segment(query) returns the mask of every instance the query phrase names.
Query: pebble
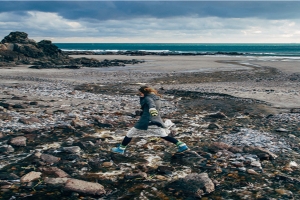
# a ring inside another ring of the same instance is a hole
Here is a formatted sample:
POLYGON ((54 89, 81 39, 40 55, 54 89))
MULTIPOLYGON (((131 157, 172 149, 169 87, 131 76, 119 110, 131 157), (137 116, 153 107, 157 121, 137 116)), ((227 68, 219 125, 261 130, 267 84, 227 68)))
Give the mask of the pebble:
POLYGON ((65 152, 72 153, 77 154, 75 153, 80 153, 81 152, 81 148, 78 146, 72 146, 70 147, 63 147, 63 149, 65 152))
POLYGON ((103 162, 102 166, 105 167, 109 167, 113 166, 113 163, 111 162, 103 162))
POLYGON ((14 146, 26 146, 26 142, 27 138, 23 136, 19 136, 19 137, 12 138, 10 141, 10 144, 14 146))
POLYGON ((272 152, 279 152, 285 149, 291 149, 291 147, 284 141, 280 141, 279 137, 273 134, 266 132, 262 132, 258 130, 256 130, 244 128, 244 129, 239 130, 241 131, 236 133, 223 135, 220 137, 220 141, 224 142, 231 145, 240 146, 254 146, 261 147, 267 149, 272 152))
POLYGON ((247 171, 249 174, 258 175, 259 173, 252 169, 247 169, 247 171))
POLYGON ((20 181, 23 182, 31 182, 40 178, 42 173, 41 172, 37 172, 33 171, 31 172, 30 172, 22 177, 21 177, 20 181))
POLYGON ((261 163, 258 161, 252 161, 250 165, 252 166, 261 168, 261 163))
POLYGON ((299 165, 294 161, 290 161, 288 165, 288 167, 296 167, 296 169, 299 165))

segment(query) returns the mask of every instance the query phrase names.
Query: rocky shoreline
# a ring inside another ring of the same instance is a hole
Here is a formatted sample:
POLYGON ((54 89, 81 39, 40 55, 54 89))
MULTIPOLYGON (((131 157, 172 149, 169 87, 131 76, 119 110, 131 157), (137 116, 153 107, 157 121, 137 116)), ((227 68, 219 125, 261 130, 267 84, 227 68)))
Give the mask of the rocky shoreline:
MULTIPOLYGON (((134 82, 130 81, 128 72, 93 72, 95 77, 104 77, 96 83, 82 83, 68 79, 69 73, 65 70, 63 76, 67 79, 52 79, 48 72, 31 77, 27 75, 10 76, 2 75, 0 111, 1 135, 0 144, 1 154, 1 198, 6 199, 16 198, 31 199, 57 198, 64 199, 200 199, 299 199, 299 140, 300 132, 299 128, 300 116, 299 108, 293 108, 284 112, 276 110, 267 102, 213 92, 212 87, 198 92, 194 85, 189 85, 194 81, 186 74, 177 74, 176 80, 183 85, 172 85, 174 77, 161 74, 148 74, 146 80, 144 72, 134 72, 134 82), (158 83, 161 76, 166 84, 156 85, 163 96, 163 104, 162 115, 164 119, 170 119, 175 125, 170 133, 190 145, 190 151, 178 155, 174 146, 157 138, 137 138, 129 146, 125 155, 112 154, 109 149, 119 143, 126 132, 138 118, 137 96, 135 91, 139 84, 146 82, 151 84, 158 83), (9 84, 4 80, 10 80, 9 84)), ((219 77, 219 72, 210 74, 211 77, 219 77)), ((270 74, 275 79, 283 77, 270 74)), ((88 71, 86 77, 92 77, 88 71)), ((245 79, 239 84, 245 84, 245 79)), ((206 79, 205 84, 211 83, 206 79)))
POLYGON ((142 60, 120 60, 116 59, 112 60, 106 60, 100 61, 96 59, 91 59, 82 57, 76 59, 69 57, 67 52, 64 52, 55 45, 49 40, 43 40, 39 42, 35 42, 34 40, 28 38, 28 34, 24 32, 12 32, 3 39, 0 44, 0 67, 6 67, 10 66, 12 67, 20 65, 30 65, 31 68, 38 69, 48 69, 52 68, 57 69, 67 68, 68 69, 78 69, 82 67, 101 67, 120 66, 124 66, 130 64, 132 65, 145 62, 142 60))
MULTIPOLYGON (((69 61, 76 59, 97 65, 104 60, 98 59, 65 57, 64 53, 54 48, 66 61, 63 66, 73 66, 65 69, 49 55, 40 49, 41 44, 52 46, 49 42, 36 43, 28 39, 26 34, 21 34, 21 39, 17 37, 19 43, 14 43, 18 55, 25 45, 29 45, 43 56, 37 58, 27 57, 31 65, 16 65, 23 57, 12 57, 14 64, 5 61, 1 69, 0 84, 0 199, 167 199, 171 200, 188 199, 227 199, 251 199, 255 200, 300 199, 299 186, 300 141, 299 72, 287 73, 283 70, 263 64, 259 60, 231 58, 219 58, 214 61, 209 60, 204 64, 210 69, 202 71, 199 62, 206 58, 197 59, 195 67, 191 66, 175 65, 178 61, 172 57, 157 64, 155 57, 147 57, 145 62, 129 63, 116 67, 108 66, 104 67, 90 66, 75 68, 69 61), (155 137, 133 139, 124 155, 112 154, 109 149, 119 144, 126 133, 138 119, 140 111, 138 105, 137 88, 143 84, 149 84, 155 87, 163 96, 162 118, 171 120, 174 124, 171 128, 171 135, 188 144, 190 150, 179 155, 173 145, 155 137), (32 68, 28 68, 38 62, 45 63, 32 68), (155 71, 155 66, 161 70, 155 71)), ((12 45, 8 45, 18 33, 5 39, 1 46, 2 50, 12 45)), ((179 59, 187 62, 193 58, 184 56, 179 59)), ((110 61, 116 64, 115 59, 107 59, 110 61)), ((8 57, 1 56, 2 61, 8 57)))

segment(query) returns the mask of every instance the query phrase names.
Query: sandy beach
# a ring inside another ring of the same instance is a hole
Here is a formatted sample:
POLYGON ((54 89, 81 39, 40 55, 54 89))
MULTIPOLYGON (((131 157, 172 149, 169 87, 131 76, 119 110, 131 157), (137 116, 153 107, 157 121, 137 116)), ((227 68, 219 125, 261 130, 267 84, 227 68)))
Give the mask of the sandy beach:
MULTIPOLYGON (((261 57, 231 56, 165 56, 157 56, 153 55, 139 56, 111 55, 84 55, 84 57, 97 59, 101 60, 108 59, 108 60, 119 59, 123 60, 130 59, 144 60, 147 62, 137 65, 139 66, 127 66, 126 69, 137 70, 149 72, 194 72, 198 71, 202 72, 213 71, 223 71, 244 70, 251 69, 254 67, 273 67, 278 69, 286 73, 299 73, 300 71, 299 65, 300 61, 300 58, 294 58, 296 59, 288 58, 261 57)), ((83 57, 83 55, 72 55, 73 58, 83 57)), ((120 70, 117 67, 116 70, 120 70)))
POLYGON ((63 69, 30 69, 26 66, 10 68, 1 68, 1 77, 9 77, 1 80, 1 84, 5 82, 16 83, 13 77, 19 77, 19 81, 30 81, 27 77, 31 77, 37 79, 48 79, 68 82, 73 84, 92 83, 100 85, 105 85, 115 83, 143 83, 147 84, 151 83, 155 87, 163 87, 167 89, 181 89, 195 91, 217 93, 221 93, 243 98, 252 98, 270 103, 273 107, 283 109, 297 108, 300 104, 300 85, 298 81, 292 81, 291 77, 300 73, 300 59, 294 58, 251 57, 221 56, 136 56, 114 55, 73 55, 74 58, 83 57, 94 58, 100 60, 106 59, 111 60, 116 59, 125 60, 138 59, 146 62, 135 65, 129 65, 125 67, 93 68, 82 68, 77 70, 63 69), (276 78, 265 77, 262 73, 271 74, 265 70, 276 69, 276 78), (205 79, 206 74, 215 77, 209 80, 201 80, 197 79, 197 73, 201 73, 205 79), (183 77, 187 77, 191 74, 195 74, 194 78, 187 82, 183 77), (250 74, 251 77, 242 78, 245 73, 250 74), (182 78, 176 78, 171 82, 166 80, 179 76, 182 78), (255 74, 259 74, 259 80, 258 81, 255 74), (155 82, 152 78, 158 78, 155 82))

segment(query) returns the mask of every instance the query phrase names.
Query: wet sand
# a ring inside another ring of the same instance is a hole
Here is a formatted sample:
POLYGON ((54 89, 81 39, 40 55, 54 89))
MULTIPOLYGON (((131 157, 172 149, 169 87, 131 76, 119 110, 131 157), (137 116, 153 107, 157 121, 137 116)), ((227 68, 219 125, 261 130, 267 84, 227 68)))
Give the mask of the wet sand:
MULTIPOLYGON (((109 60, 117 59, 124 60, 128 60, 135 59, 140 60, 144 60, 147 62, 137 65, 131 66, 127 66, 126 69, 137 70, 149 72, 192 72, 198 71, 202 72, 209 71, 229 71, 241 69, 243 70, 248 69, 252 69, 252 67, 268 66, 276 68, 286 73, 300 73, 300 58, 291 59, 287 58, 259 57, 247 57, 243 56, 239 57, 235 56, 151 56, 153 55, 145 56, 137 56, 115 55, 73 55, 72 57, 76 58, 81 57, 94 58, 100 60, 108 59, 109 60)), ((118 70, 123 68, 112 68, 118 70)))

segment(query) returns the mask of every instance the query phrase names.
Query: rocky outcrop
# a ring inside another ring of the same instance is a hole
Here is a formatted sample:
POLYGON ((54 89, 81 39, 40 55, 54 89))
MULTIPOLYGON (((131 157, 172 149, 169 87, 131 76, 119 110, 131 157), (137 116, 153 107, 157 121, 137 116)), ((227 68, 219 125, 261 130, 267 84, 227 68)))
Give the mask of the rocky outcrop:
POLYGON ((54 62, 50 59, 58 59, 62 60, 65 59, 69 59, 67 55, 66 55, 55 45, 51 41, 47 40, 43 40, 37 43, 33 40, 28 38, 28 34, 23 32, 12 32, 1 41, 0 48, 0 62, 4 62, 16 64, 16 65, 21 64, 31 64, 37 60, 47 60, 50 62, 54 62))
POLYGON ((54 68, 58 69, 61 68, 78 69, 81 67, 101 67, 120 66, 124 66, 127 64, 136 64, 142 62, 134 59, 130 60, 108 60, 100 61, 96 59, 82 58, 77 58, 75 59, 70 57, 55 45, 49 40, 43 40, 39 42, 35 42, 34 40, 28 38, 28 34, 23 32, 12 32, 1 41, 0 46, 0 66, 28 65, 32 65, 31 68, 39 69, 48 68, 54 68))
POLYGON ((28 34, 24 32, 15 31, 17 32, 12 32, 7 36, 5 36, 3 40, 0 42, 3 44, 8 43, 12 43, 29 44, 35 44, 35 41, 31 39, 28 38, 28 34))

